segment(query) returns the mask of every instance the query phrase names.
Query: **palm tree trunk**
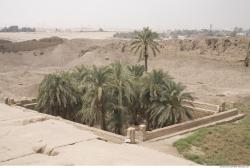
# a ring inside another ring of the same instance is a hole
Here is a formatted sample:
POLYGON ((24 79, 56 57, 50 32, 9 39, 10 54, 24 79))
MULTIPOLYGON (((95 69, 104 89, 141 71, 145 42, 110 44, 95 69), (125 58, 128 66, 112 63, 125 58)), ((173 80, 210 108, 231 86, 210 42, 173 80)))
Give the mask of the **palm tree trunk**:
POLYGON ((148 68, 148 48, 146 44, 145 46, 144 56, 145 66, 145 72, 147 72, 148 68))
POLYGON ((147 65, 147 62, 148 58, 145 56, 144 60, 145 58, 145 71, 146 73, 148 69, 147 65))
POLYGON ((150 116, 148 112, 145 113, 146 123, 147 121, 146 130, 149 131, 151 129, 150 116))
POLYGON ((138 111, 137 113, 138 109, 136 107, 136 110, 132 112, 132 116, 133 122, 134 125, 138 125, 138 121, 137 117, 138 111))
POLYGON ((102 130, 106 130, 105 114, 105 112, 100 104, 99 106, 98 110, 99 108, 100 120, 100 126, 102 130))
POLYGON ((246 57, 244 61, 245 66, 248 67, 250 54, 250 50, 249 50, 246 57))
POLYGON ((101 112, 101 128, 102 130, 106 130, 106 124, 105 117, 105 113, 103 112, 101 112))
POLYGON ((114 118, 116 119, 115 124, 115 131, 113 131, 117 134, 122 135, 123 124, 122 121, 121 111, 117 110, 114 110, 114 116, 115 114, 114 118))

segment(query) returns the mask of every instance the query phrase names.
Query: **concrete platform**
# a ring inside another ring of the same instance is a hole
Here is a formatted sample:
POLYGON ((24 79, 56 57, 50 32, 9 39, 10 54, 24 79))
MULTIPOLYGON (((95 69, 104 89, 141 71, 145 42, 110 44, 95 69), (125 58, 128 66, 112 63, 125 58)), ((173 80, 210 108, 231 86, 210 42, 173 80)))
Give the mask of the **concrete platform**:
POLYGON ((61 120, 56 120, 44 117, 44 115, 34 111, 8 106, 4 104, 0 104, 0 165, 194 165, 195 163, 182 158, 154 150, 140 145, 124 144, 117 144, 100 140, 99 140, 98 136, 89 131, 79 129, 61 120))

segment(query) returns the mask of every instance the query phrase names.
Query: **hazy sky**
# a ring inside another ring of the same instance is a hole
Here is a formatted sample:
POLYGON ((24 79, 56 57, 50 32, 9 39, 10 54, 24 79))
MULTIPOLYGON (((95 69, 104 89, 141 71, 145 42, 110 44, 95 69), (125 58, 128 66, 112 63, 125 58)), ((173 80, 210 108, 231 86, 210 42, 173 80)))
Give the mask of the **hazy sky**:
POLYGON ((213 24, 214 29, 219 28, 231 29, 235 26, 246 28, 250 28, 250 0, 0 0, 0 27, 12 25, 27 26, 50 27, 64 27, 64 28, 89 26, 93 27, 114 28, 140 28, 143 26, 149 26, 153 28, 162 30, 167 29, 180 29, 184 28, 193 29, 208 28, 210 23, 213 24))

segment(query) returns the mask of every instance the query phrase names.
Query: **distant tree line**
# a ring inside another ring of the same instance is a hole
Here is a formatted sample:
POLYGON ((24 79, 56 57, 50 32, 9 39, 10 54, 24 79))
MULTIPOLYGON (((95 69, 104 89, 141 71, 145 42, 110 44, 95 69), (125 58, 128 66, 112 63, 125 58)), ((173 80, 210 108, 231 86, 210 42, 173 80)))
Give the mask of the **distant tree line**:
POLYGON ((8 27, 5 27, 1 29, 0 28, 0 32, 34 32, 37 30, 34 28, 27 27, 23 27, 19 28, 18 26, 12 26, 8 27))
MULTIPOLYGON (((178 38, 179 36, 183 36, 189 38, 189 37, 200 36, 211 36, 220 37, 224 37, 228 36, 233 37, 238 36, 236 35, 250 36, 250 29, 243 30, 245 29, 238 27, 236 27, 232 30, 211 30, 207 29, 193 30, 188 29, 176 30, 168 30, 167 32, 159 33, 158 33, 160 38, 178 38)), ((117 32, 117 33, 113 35, 113 37, 118 38, 128 38, 130 39, 135 37, 136 35, 136 31, 134 32, 117 32)))

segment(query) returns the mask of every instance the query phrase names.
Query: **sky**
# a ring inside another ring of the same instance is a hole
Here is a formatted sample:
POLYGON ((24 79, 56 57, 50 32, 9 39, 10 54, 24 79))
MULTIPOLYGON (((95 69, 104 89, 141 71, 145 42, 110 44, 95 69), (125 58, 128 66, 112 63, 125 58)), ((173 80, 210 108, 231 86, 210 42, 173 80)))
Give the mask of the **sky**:
POLYGON ((0 0, 0 27, 15 25, 21 26, 42 27, 72 28, 83 27, 93 27, 129 29, 140 29, 141 27, 148 26, 154 29, 160 30, 173 29, 197 29, 208 28, 211 23, 214 29, 232 29, 236 26, 248 29, 250 28, 250 0, 0 0))

